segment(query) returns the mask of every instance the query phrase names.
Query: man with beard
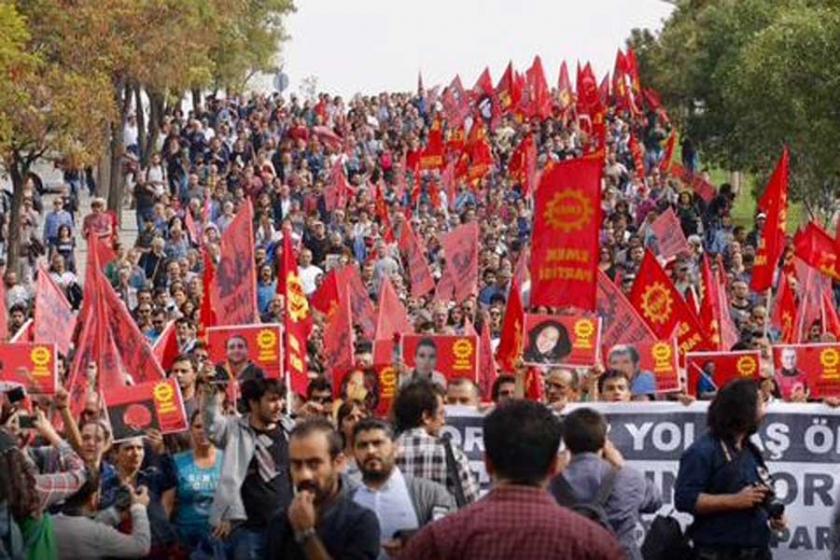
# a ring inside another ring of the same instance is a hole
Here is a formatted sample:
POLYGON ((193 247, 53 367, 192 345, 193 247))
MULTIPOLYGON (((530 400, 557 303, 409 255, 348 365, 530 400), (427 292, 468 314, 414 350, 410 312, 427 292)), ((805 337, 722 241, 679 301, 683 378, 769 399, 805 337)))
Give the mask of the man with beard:
POLYGON ((237 380, 241 383, 251 379, 261 379, 265 377, 263 370, 253 363, 250 358, 247 342, 244 337, 237 335, 233 335, 226 341, 226 361, 216 365, 216 380, 225 383, 231 380, 237 380))
POLYGON ((295 489, 295 496, 288 508, 274 516, 268 530, 268 545, 264 558, 290 560, 300 559, 319 560, 334 558, 375 559, 379 553, 380 531, 376 516, 373 512, 355 503, 342 486, 341 473, 344 467, 341 438, 328 420, 321 418, 313 418, 297 424, 290 434, 289 449, 291 478, 295 489))
POLYGON ((395 464, 396 454, 393 429, 387 422, 374 418, 368 418, 359 422, 354 429, 353 434, 355 460, 362 474, 362 486, 355 490, 352 495, 354 502, 375 512, 379 522, 383 550, 378 557, 382 560, 397 556, 406 540, 421 527, 448 514, 456 509, 455 501, 443 485, 427 480, 404 475, 395 464))
POLYGON ((291 423, 283 415, 285 387, 278 379, 253 379, 242 383, 242 400, 246 403, 247 415, 242 417, 227 416, 222 414, 219 394, 215 394, 211 384, 203 384, 202 412, 208 437, 215 446, 224 452, 222 474, 214 496, 209 519, 215 538, 223 541, 224 550, 228 558, 264 558, 267 537, 266 530, 276 512, 284 510, 291 501, 292 493, 289 475, 289 446, 286 435, 291 423))

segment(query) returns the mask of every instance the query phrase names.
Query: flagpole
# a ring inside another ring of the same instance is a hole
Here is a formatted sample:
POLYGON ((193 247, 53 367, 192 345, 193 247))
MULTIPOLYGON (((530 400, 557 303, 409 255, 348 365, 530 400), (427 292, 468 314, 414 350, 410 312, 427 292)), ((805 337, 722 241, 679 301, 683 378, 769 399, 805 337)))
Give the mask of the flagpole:
POLYGON ((772 292, 772 288, 768 288, 766 298, 766 313, 764 321, 763 330, 763 337, 766 338, 768 337, 769 325, 770 321, 769 319, 771 312, 772 292))

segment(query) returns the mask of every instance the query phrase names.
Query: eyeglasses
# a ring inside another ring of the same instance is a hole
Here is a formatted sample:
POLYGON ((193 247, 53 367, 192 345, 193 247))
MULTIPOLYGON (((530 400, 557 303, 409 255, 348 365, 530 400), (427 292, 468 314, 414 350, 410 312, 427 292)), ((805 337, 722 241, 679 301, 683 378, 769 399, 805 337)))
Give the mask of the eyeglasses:
POLYGON ((333 400, 331 396, 319 396, 313 395, 309 400, 311 401, 309 402, 314 402, 320 404, 328 404, 332 402, 333 400))

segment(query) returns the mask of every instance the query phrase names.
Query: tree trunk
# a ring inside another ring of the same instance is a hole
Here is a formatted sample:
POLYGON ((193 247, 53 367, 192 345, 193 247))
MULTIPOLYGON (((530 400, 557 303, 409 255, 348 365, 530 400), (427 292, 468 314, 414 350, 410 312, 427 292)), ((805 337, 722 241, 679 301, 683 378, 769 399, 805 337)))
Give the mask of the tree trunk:
POLYGON ((138 147, 140 150, 140 157, 141 167, 145 167, 148 163, 147 156, 143 149, 146 143, 146 123, 142 100, 142 88, 138 85, 134 87, 135 111, 137 120, 138 136, 138 147))
POLYGON ((20 210, 22 206, 23 192, 26 177, 29 170, 29 164, 15 151, 11 155, 12 160, 8 166, 12 181, 13 192, 10 221, 8 228, 7 249, 7 259, 6 270, 15 272, 20 277, 21 272, 20 261, 20 233, 21 223, 20 210))
POLYGON ((201 106, 202 108, 201 99, 201 92, 199 88, 195 88, 191 90, 192 97, 193 111, 195 117, 199 118, 201 114, 201 106))
POLYGON ((151 155, 156 149, 156 143, 164 113, 164 97, 162 94, 150 91, 146 92, 149 98, 149 117, 148 132, 145 145, 143 147, 144 161, 148 161, 151 155))
POLYGON ((107 206, 109 210, 119 212, 122 204, 122 192, 123 184, 121 168, 123 147, 122 136, 122 128, 121 124, 125 121, 121 118, 119 123, 115 122, 111 124, 110 129, 111 135, 109 147, 110 164, 109 167, 109 185, 107 201, 107 206))

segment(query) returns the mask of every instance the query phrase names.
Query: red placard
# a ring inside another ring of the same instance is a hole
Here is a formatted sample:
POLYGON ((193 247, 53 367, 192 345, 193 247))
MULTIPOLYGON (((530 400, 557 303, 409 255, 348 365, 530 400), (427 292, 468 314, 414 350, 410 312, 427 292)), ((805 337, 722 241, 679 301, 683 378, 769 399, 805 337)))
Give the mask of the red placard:
POLYGON ((118 441, 143 436, 148 430, 157 429, 163 434, 183 432, 188 429, 188 422, 179 385, 174 378, 167 380, 148 382, 126 387, 113 387, 104 393, 109 420, 114 434, 114 440, 118 441))
POLYGON ((55 394, 57 387, 56 344, 28 343, 23 343, 6 343, 0 344, 0 381, 21 384, 29 394, 55 394))
POLYGON ((402 337, 402 356, 407 367, 423 375, 431 375, 435 377, 434 373, 442 374, 447 380, 463 377, 467 377, 478 383, 478 355, 479 341, 477 336, 425 335, 410 335, 402 337))
POLYGON ((343 401, 354 400, 364 402, 371 412, 378 416, 383 417, 387 416, 397 391, 399 380, 399 374, 397 369, 390 364, 378 364, 368 368, 354 368, 342 371, 334 371, 334 397, 343 401))
POLYGON ((698 396, 698 386, 702 377, 706 374, 718 390, 722 388, 731 381, 738 379, 758 379, 760 375, 760 351, 719 352, 706 352, 688 353, 686 359, 688 384, 687 393, 693 396, 698 396))
POLYGON ((655 392, 660 393, 676 392, 682 389, 680 377, 678 348, 675 339, 669 340, 659 340, 640 342, 630 345, 616 345, 609 349, 604 347, 605 367, 616 367, 611 361, 612 351, 625 347, 634 350, 638 356, 637 374, 650 373, 655 379, 655 392))
POLYGON ((593 314, 561 315, 525 314, 525 337, 523 353, 523 362, 530 365, 552 365, 591 366, 597 363, 600 340, 600 320, 593 314))
POLYGON ((207 330, 208 334, 209 357, 213 364, 227 364, 231 359, 239 360, 243 357, 236 354, 237 348, 228 349, 228 343, 231 338, 238 338, 245 342, 247 359, 262 370, 267 378, 280 378, 283 360, 282 335, 281 326, 277 324, 251 324, 244 325, 221 327, 212 327, 207 330))
POLYGON ((789 399, 796 390, 806 390, 811 398, 820 398, 836 396, 840 396, 840 344, 836 343, 829 344, 810 344, 773 346, 773 351, 775 370, 775 376, 785 399, 789 399))

